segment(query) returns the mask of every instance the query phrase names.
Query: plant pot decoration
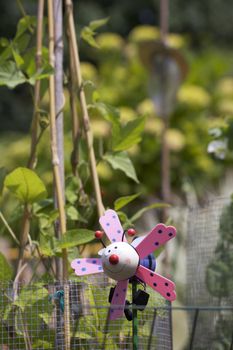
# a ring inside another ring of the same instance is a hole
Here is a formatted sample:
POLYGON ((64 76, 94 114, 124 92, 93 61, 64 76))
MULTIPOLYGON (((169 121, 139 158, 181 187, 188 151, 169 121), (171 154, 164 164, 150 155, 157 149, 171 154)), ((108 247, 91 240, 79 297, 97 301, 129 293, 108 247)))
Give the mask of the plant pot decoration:
MULTIPOLYGON (((128 243, 123 229, 117 214, 114 210, 109 209, 105 213, 99 220, 100 224, 111 242, 112 243, 98 252, 101 258, 79 258, 72 261, 71 266, 75 271, 76 275, 81 276, 91 274, 104 272, 107 276, 117 281, 116 287, 111 289, 109 297, 109 302, 111 302, 110 313, 109 317, 111 321, 123 316, 125 311, 126 316, 130 321, 131 317, 127 312, 125 306, 130 304, 126 299, 127 288, 129 282, 135 283, 135 281, 139 283, 148 285, 160 294, 167 300, 172 301, 176 299, 175 284, 170 280, 154 272, 156 265, 154 257, 152 253, 168 241, 176 236, 176 229, 172 226, 166 226, 160 223, 154 227, 148 235, 139 237, 133 240, 131 244, 128 243)), ((139 289, 134 297, 133 303, 139 306, 139 310, 143 310, 148 301, 149 295, 139 289)), ((103 231, 96 231, 95 237, 101 239, 103 235, 103 231)), ((129 236, 133 236, 136 232, 133 228, 127 231, 129 236)))

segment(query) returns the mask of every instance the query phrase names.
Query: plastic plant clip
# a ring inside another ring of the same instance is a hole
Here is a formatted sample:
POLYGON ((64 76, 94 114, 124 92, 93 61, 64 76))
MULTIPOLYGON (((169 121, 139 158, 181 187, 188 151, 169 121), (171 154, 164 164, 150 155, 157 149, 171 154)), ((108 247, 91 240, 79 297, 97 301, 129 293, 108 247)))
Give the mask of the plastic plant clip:
POLYGON ((99 220, 100 224, 111 242, 111 244, 99 251, 100 258, 84 258, 72 260, 71 267, 75 270, 75 274, 79 276, 103 272, 109 277, 118 282, 111 299, 110 320, 114 320, 123 316, 124 312, 128 283, 131 278, 135 278, 146 284, 163 296, 166 300, 173 301, 176 299, 175 284, 170 280, 153 271, 142 265, 143 259, 168 241, 176 236, 176 231, 175 227, 162 224, 156 225, 147 235, 134 240, 131 245, 127 241, 124 232, 117 214, 114 210, 109 209, 105 213, 99 220))

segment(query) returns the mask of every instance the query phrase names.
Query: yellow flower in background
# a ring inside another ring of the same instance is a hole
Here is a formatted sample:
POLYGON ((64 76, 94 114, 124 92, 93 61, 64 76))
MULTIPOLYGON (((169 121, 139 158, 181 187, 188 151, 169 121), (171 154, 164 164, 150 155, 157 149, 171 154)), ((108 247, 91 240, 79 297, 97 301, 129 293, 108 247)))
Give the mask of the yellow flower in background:
POLYGON ((169 33, 167 40, 168 46, 172 48, 178 49, 182 48, 186 45, 186 41, 184 37, 178 34, 172 34, 174 33, 170 34, 169 33))
POLYGON ((233 99, 232 99, 227 98, 220 100, 217 106, 217 109, 220 114, 224 114, 226 115, 228 114, 233 115, 233 99))
POLYGON ((82 78, 84 81, 87 80, 96 81, 98 75, 97 70, 94 65, 88 62, 81 62, 81 66, 82 78))
POLYGON ((132 108, 126 106, 123 106, 119 107, 119 108, 121 119, 123 122, 127 122, 136 118, 137 116, 135 112, 132 108))
POLYGON ((96 37, 96 41, 99 46, 100 46, 100 50, 118 51, 122 50, 124 45, 124 41, 122 37, 119 35, 114 33, 110 33, 104 33, 100 34, 96 37))
POLYGON ((180 103, 187 105, 194 108, 205 108, 209 106, 211 99, 209 93, 203 88, 199 86, 195 85, 183 85, 178 92, 178 94, 177 98, 180 103))
POLYGON ((145 131, 150 134, 155 134, 157 136, 161 135, 161 134, 163 127, 163 123, 161 119, 153 117, 154 118, 147 118, 145 126, 145 131))
POLYGON ((150 98, 144 100, 137 106, 137 110, 140 115, 151 117, 149 116, 155 116, 155 108, 153 103, 151 99, 148 99, 150 98))
POLYGON ((104 120, 99 120, 93 119, 92 122, 92 130, 95 137, 104 137, 108 135, 109 131, 109 124, 104 120))
POLYGON ((183 148, 185 145, 185 137, 183 133, 177 129, 171 128, 172 129, 168 129, 166 133, 166 141, 170 150, 177 152, 178 152, 183 149, 183 148))
POLYGON ((154 40, 158 40, 160 37, 160 33, 159 29, 153 26, 147 25, 136 26, 130 33, 129 36, 129 40, 135 43, 146 42, 144 41, 154 40))
POLYGON ((98 163, 97 168, 98 175, 104 180, 109 180, 111 179, 113 175, 113 171, 109 165, 105 162, 101 161, 102 162, 98 163))
POLYGON ((221 80, 220 81, 217 85, 216 90, 216 94, 221 97, 228 97, 233 99, 233 78, 225 78, 221 80))

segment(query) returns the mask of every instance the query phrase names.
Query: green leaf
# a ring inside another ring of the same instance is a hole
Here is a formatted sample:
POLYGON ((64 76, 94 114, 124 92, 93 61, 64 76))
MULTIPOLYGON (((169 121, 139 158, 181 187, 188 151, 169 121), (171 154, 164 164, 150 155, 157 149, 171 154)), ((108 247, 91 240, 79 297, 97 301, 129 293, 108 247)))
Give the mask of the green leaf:
POLYGON ((1 39, 0 37, 0 47, 8 47, 9 45, 9 40, 6 38, 2 37, 1 39))
POLYGON ((35 16, 24 16, 24 17, 20 19, 17 26, 17 30, 15 38, 16 39, 22 35, 25 31, 30 31, 30 33, 32 29, 36 27, 36 23, 37 21, 35 16))
POLYGON ((91 335, 87 333, 84 332, 76 331, 74 335, 72 335, 76 338, 82 339, 86 339, 90 340, 93 339, 93 335, 91 335))
POLYGON ((90 104, 88 107, 88 109, 91 115, 93 114, 93 115, 102 117, 113 125, 114 133, 120 132, 120 113, 118 109, 107 104, 100 102, 95 102, 97 103, 90 104))
POLYGON ((0 194, 1 196, 4 185, 4 181, 7 174, 7 172, 6 168, 2 167, 0 169, 0 194))
POLYGON ((5 281, 3 282, 10 281, 12 277, 12 270, 5 257, 1 252, 0 254, 0 281, 5 281))
POLYGON ((56 247, 58 249, 66 249, 71 248, 76 246, 85 244, 93 240, 94 240, 94 235, 93 231, 85 229, 74 229, 66 232, 58 242, 57 240, 56 247))
POLYGON ((12 53, 16 64, 18 69, 23 65, 24 61, 22 57, 17 51, 18 50, 15 50, 12 46, 12 53))
POLYGON ((130 196, 126 196, 118 198, 114 203, 114 208, 116 211, 119 210, 131 202, 139 196, 140 196, 141 193, 138 193, 130 196))
POLYGON ((82 29, 81 34, 81 38, 85 41, 91 46, 97 48, 99 48, 99 46, 96 41, 94 37, 96 34, 95 30, 106 24, 108 22, 109 18, 105 18, 103 19, 97 20, 90 22, 89 26, 86 26, 82 29))
POLYGON ((38 339, 33 343, 32 348, 33 349, 54 349, 54 345, 52 341, 48 341, 40 339, 38 339))
POLYGON ((43 256, 47 256, 50 257, 55 256, 54 245, 56 244, 55 239, 54 237, 49 237, 51 236, 41 234, 40 237, 40 241, 39 245, 40 251, 43 256))
POLYGON ((139 183, 139 181, 136 174, 135 169, 132 162, 131 161, 126 152, 120 152, 118 153, 111 154, 109 153, 105 154, 103 158, 106 161, 111 165, 113 169, 118 170, 116 169, 123 171, 128 177, 132 179, 136 182, 139 183))
POLYGON ((3 63, 0 65, 0 86, 4 85, 10 88, 14 88, 18 85, 25 83, 27 80, 22 71, 18 69, 16 63, 12 61, 8 61, 3 63))
POLYGON ((170 207, 170 205, 165 203, 155 203, 153 204, 152 204, 143 208, 134 214, 130 219, 130 220, 132 223, 139 219, 146 211, 153 209, 159 209, 161 208, 170 207))
POLYGON ((81 38, 85 41, 91 46, 95 48, 99 48, 99 46, 94 38, 95 32, 89 27, 84 27, 82 31, 81 32, 81 38))
POLYGON ((113 131, 113 150, 116 151, 121 151, 126 150, 133 146, 141 141, 141 135, 144 129, 145 123, 145 118, 141 117, 128 122, 127 124, 115 133, 113 131))
POLYGON ((90 22, 89 27, 94 31, 99 28, 103 26, 109 21, 109 17, 101 19, 98 20, 95 20, 90 22))
POLYGON ((35 172, 27 168, 19 167, 6 176, 4 184, 22 203, 26 204, 35 202, 46 198, 47 192, 44 184, 35 172))
POLYGON ((54 73, 54 68, 49 64, 47 63, 43 65, 35 74, 31 75, 29 80, 27 81, 32 85, 34 85, 36 81, 37 80, 41 80, 47 78, 52 74, 54 73))
POLYGON ((38 285, 38 287, 34 289, 34 287, 32 290, 31 286, 27 287, 24 287, 21 291, 18 297, 14 303, 14 305, 18 306, 23 312, 26 307, 30 307, 37 303, 40 300, 46 298, 44 297, 48 297, 48 290, 45 288, 41 287, 41 285, 38 285))

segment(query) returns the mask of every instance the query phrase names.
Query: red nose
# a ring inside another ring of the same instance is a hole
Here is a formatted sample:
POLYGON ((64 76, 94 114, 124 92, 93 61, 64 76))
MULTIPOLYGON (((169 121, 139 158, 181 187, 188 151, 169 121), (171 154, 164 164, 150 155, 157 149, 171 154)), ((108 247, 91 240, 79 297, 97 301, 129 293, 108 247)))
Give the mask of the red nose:
POLYGON ((118 264, 119 260, 119 258, 116 254, 112 254, 109 258, 109 262, 113 265, 114 265, 118 264))

